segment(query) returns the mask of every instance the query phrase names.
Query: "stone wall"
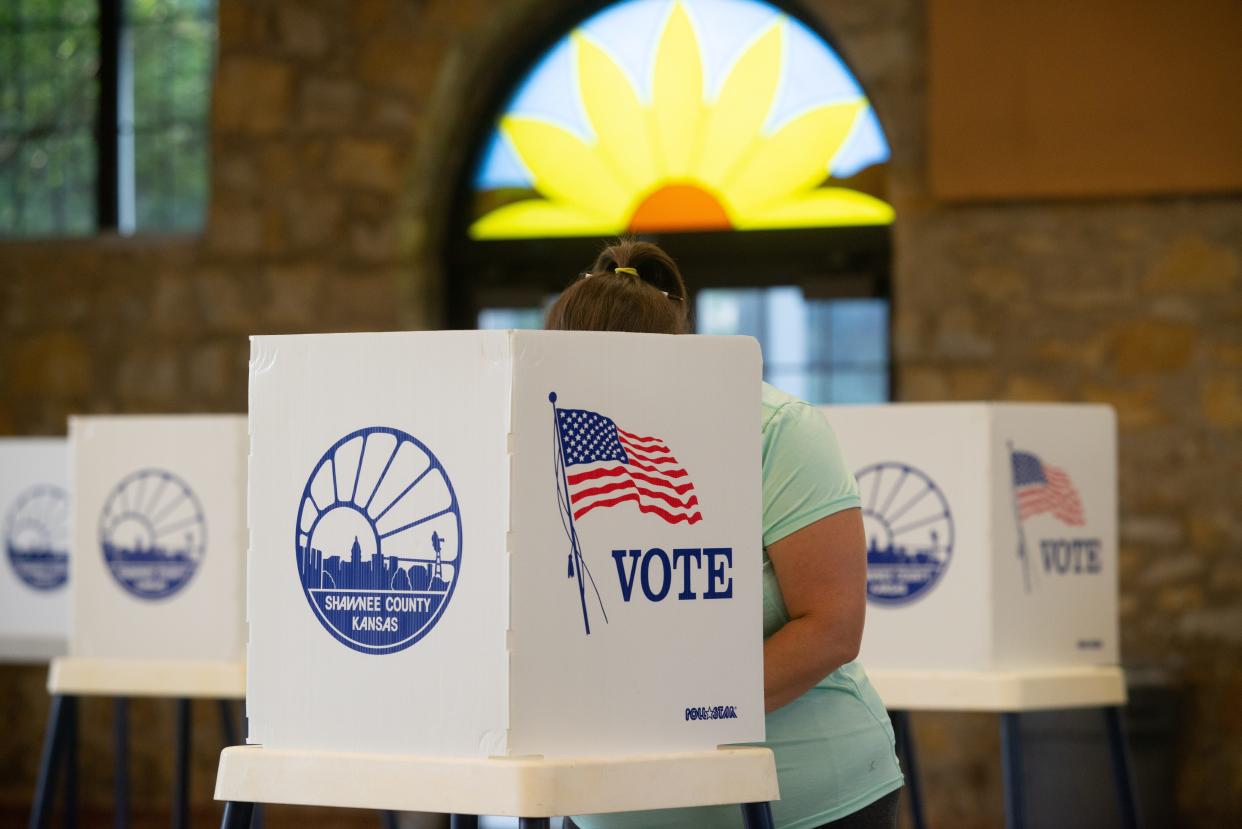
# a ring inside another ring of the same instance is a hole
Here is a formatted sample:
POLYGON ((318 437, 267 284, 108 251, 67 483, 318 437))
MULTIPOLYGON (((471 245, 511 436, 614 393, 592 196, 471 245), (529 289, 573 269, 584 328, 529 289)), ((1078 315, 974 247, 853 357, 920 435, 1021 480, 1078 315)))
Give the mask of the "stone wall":
MULTIPOLYGON (((247 333, 435 327, 444 283, 440 249, 455 167, 488 85, 504 82, 491 55, 564 8, 569 0, 302 0, 222 0, 212 133, 212 194, 208 225, 203 235, 0 243, 0 434, 59 434, 71 412, 244 411, 247 333)), ((1242 522, 1234 489, 1242 463, 1242 198, 1208 198, 948 206, 929 197, 925 165, 925 9, 917 0, 813 0, 805 8, 829 30, 875 101, 894 150, 892 189, 896 206, 895 356, 902 399, 1092 400, 1116 405, 1121 429, 1123 655, 1128 665, 1161 670, 1186 690, 1176 784, 1184 825, 1213 826, 1242 811, 1242 708, 1242 522)), ((1000 824, 999 761, 993 718, 973 715, 917 716, 930 815, 937 825, 992 826, 1000 824)), ((5 738, 0 741, 0 813, 18 815, 29 800, 45 701, 40 670, 3 668, 0 673, 5 738)), ((135 801, 159 804, 167 796, 169 712, 152 702, 135 710, 135 801)), ((89 808, 108 808, 107 707, 100 701, 86 706, 84 799, 89 808)), ((199 705, 195 797, 206 810, 214 764, 215 713, 199 705)))

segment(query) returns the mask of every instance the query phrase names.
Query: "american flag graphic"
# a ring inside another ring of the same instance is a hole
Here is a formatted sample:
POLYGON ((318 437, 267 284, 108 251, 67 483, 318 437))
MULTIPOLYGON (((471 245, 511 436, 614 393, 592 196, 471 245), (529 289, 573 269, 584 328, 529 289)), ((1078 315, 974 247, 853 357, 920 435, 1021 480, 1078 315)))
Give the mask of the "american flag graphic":
POLYGON ((1014 489, 1017 502, 1019 519, 1023 521, 1035 515, 1049 513, 1069 526, 1082 526, 1085 522, 1085 513, 1078 493, 1068 474, 1060 468, 1045 464, 1033 453, 1013 450, 1012 457, 1014 489))
POLYGON ((556 408, 556 419, 559 430, 571 511, 575 520, 598 508, 610 507, 627 502, 634 502, 643 513, 653 514, 672 524, 683 522, 693 524, 702 519, 693 483, 666 443, 660 438, 633 434, 618 427, 612 419, 593 411, 556 408))

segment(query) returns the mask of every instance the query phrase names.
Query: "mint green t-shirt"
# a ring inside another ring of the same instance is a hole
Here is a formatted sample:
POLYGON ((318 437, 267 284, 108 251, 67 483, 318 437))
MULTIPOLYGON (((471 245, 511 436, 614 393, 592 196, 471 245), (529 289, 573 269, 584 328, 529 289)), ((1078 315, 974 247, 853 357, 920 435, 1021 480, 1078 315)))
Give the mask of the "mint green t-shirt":
MULTIPOLYGON (((901 786, 904 780, 895 755, 893 732, 884 707, 857 660, 839 668, 800 697, 766 716, 766 742, 775 755, 781 799, 772 803, 776 829, 808 829, 851 814, 901 786)), ((768 545, 824 517, 860 505, 856 482, 846 467, 831 427, 817 409, 764 383, 762 399, 763 582, 763 627, 765 639, 790 620, 766 549, 768 545)), ((741 810, 735 805, 574 817, 581 829, 741 829, 741 810)))

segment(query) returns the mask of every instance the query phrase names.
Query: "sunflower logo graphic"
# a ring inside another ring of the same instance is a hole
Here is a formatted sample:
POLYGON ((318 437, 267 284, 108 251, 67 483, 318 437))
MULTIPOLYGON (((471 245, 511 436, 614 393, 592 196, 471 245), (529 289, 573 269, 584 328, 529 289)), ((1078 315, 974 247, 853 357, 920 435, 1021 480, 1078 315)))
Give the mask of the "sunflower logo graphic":
POLYGON ((888 158, 888 149, 874 114, 860 87, 829 47, 801 23, 765 3, 748 0, 630 0, 608 8, 569 33, 529 75, 500 119, 476 182, 483 207, 470 230, 476 240, 613 234, 621 232, 735 230, 889 224, 893 219, 892 207, 877 196, 846 185, 845 179, 888 158))

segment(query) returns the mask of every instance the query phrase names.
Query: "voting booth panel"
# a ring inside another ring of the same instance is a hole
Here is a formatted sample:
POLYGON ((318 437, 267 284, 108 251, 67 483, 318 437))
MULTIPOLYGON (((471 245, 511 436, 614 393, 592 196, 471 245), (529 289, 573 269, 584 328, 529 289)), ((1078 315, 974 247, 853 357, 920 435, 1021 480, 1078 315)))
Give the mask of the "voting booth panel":
POLYGON ((68 602, 70 510, 67 443, 63 438, 0 438, 0 530, 3 534, 4 562, 0 566, 0 661, 42 661, 65 653, 68 628, 68 602))
POLYGON ((607 755, 714 748, 717 744, 763 739, 758 411, 760 362, 756 343, 748 338, 689 338, 630 334, 491 331, 257 337, 252 340, 248 688, 250 741, 267 747, 452 756, 607 755))
POLYGON ((197 662, 241 662, 244 646, 243 598, 246 419, 238 415, 202 416, 84 416, 70 419, 71 471, 74 489, 73 532, 74 567, 71 597, 69 656, 80 659, 197 662))
POLYGON ((1118 664, 1117 474, 1115 417, 1107 406, 1046 404, 902 404, 889 406, 830 406, 824 408, 858 481, 868 542, 868 613, 862 648, 863 663, 873 669, 1004 670, 1118 664))

